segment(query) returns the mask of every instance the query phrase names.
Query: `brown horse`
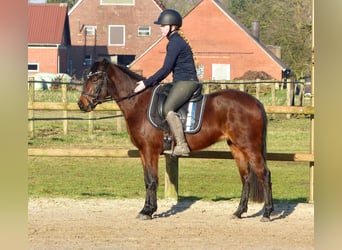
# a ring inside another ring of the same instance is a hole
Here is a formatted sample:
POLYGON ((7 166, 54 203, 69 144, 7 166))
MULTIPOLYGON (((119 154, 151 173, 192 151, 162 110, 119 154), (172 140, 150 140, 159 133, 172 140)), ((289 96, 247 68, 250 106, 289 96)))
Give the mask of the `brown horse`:
MULTIPOLYGON (((273 203, 271 181, 271 174, 266 164, 266 140, 267 118, 262 104, 254 97, 244 92, 229 89, 208 94, 205 105, 201 130, 195 134, 187 134, 186 139, 191 151, 203 149, 221 140, 226 140, 237 164, 242 183, 242 191, 239 206, 233 216, 239 218, 247 209, 249 195, 255 201, 260 202, 264 200, 264 213, 261 221, 270 221, 270 215, 273 210, 273 203)), ((152 126, 146 115, 153 88, 148 88, 139 93, 133 93, 136 83, 143 78, 124 67, 110 63, 106 60, 93 63, 78 104, 81 110, 89 112, 106 100, 115 100, 120 108, 125 118, 127 129, 133 144, 138 148, 143 166, 146 191, 145 205, 136 218, 145 219, 151 219, 153 214, 157 209, 158 163, 159 157, 163 152, 163 131, 159 130, 152 126)))

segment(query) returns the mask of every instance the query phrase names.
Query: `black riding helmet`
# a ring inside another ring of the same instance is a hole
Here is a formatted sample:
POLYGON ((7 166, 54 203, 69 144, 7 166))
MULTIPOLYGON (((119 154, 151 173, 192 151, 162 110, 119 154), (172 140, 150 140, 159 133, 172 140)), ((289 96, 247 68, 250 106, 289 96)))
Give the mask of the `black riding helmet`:
POLYGON ((171 9, 164 9, 166 10, 162 11, 158 18, 158 20, 154 22, 154 24, 163 25, 174 25, 178 27, 178 28, 182 26, 182 17, 178 11, 171 9))

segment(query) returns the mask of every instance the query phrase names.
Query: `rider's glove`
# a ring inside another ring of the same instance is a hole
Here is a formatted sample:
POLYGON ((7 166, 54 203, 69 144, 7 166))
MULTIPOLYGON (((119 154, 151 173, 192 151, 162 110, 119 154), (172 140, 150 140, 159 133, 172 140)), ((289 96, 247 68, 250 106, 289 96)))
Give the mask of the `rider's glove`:
POLYGON ((138 82, 137 83, 137 84, 134 90, 135 94, 137 92, 139 92, 146 88, 146 87, 143 81, 142 80, 138 82))

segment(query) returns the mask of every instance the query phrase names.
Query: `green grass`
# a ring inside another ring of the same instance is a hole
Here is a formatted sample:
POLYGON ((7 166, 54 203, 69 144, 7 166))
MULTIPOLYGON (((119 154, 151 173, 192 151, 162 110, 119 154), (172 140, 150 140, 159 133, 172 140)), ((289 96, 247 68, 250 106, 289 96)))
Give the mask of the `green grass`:
MULTIPOLYGON (((34 100, 37 102, 62 102, 62 92, 60 88, 49 91, 43 90, 36 90, 34 94, 34 100)), ((77 102, 81 94, 81 91, 75 90, 68 90, 67 93, 67 100, 70 102, 77 102)))
MULTIPOLYGON (((29 157, 29 197, 55 197, 88 198, 96 197, 111 198, 144 198, 145 193, 142 168, 139 159, 87 158, 29 157)), ((241 182, 234 160, 217 160, 187 159, 181 158, 180 162, 179 179, 179 196, 183 199, 224 200, 239 199, 241 190, 241 182)), ((307 163, 288 163, 272 161, 268 163, 272 173, 273 191, 274 200, 307 201, 309 194, 309 175, 307 163)), ((159 182, 158 197, 164 198, 164 184, 165 162, 162 156, 159 165, 159 182)))
POLYGON ((142 170, 139 159, 118 159, 117 161, 109 158, 79 158, 37 157, 30 157, 29 162, 29 197, 65 197, 78 198, 101 197, 132 198, 142 197, 144 192, 144 187, 142 175, 142 170))

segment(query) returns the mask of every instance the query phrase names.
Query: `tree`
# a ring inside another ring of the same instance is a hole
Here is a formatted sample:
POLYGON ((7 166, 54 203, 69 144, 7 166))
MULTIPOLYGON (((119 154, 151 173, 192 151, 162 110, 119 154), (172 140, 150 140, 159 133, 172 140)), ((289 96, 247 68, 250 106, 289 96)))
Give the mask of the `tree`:
POLYGON ((189 12, 194 6, 198 4, 201 0, 186 0, 188 1, 180 0, 160 0, 161 4, 162 3, 165 8, 170 8, 175 9, 180 12, 183 16, 189 12))
POLYGON ((67 3, 68 9, 72 8, 72 6, 79 0, 47 0, 47 3, 67 3))
POLYGON ((226 5, 231 7, 230 11, 239 18, 240 21, 248 28, 250 28, 252 21, 260 21, 260 39, 263 43, 273 45, 280 46, 282 50, 282 59, 294 73, 297 78, 309 75, 311 70, 311 47, 312 19, 311 15, 312 11, 311 0, 290 0, 286 1, 274 0, 226 0, 226 5))

